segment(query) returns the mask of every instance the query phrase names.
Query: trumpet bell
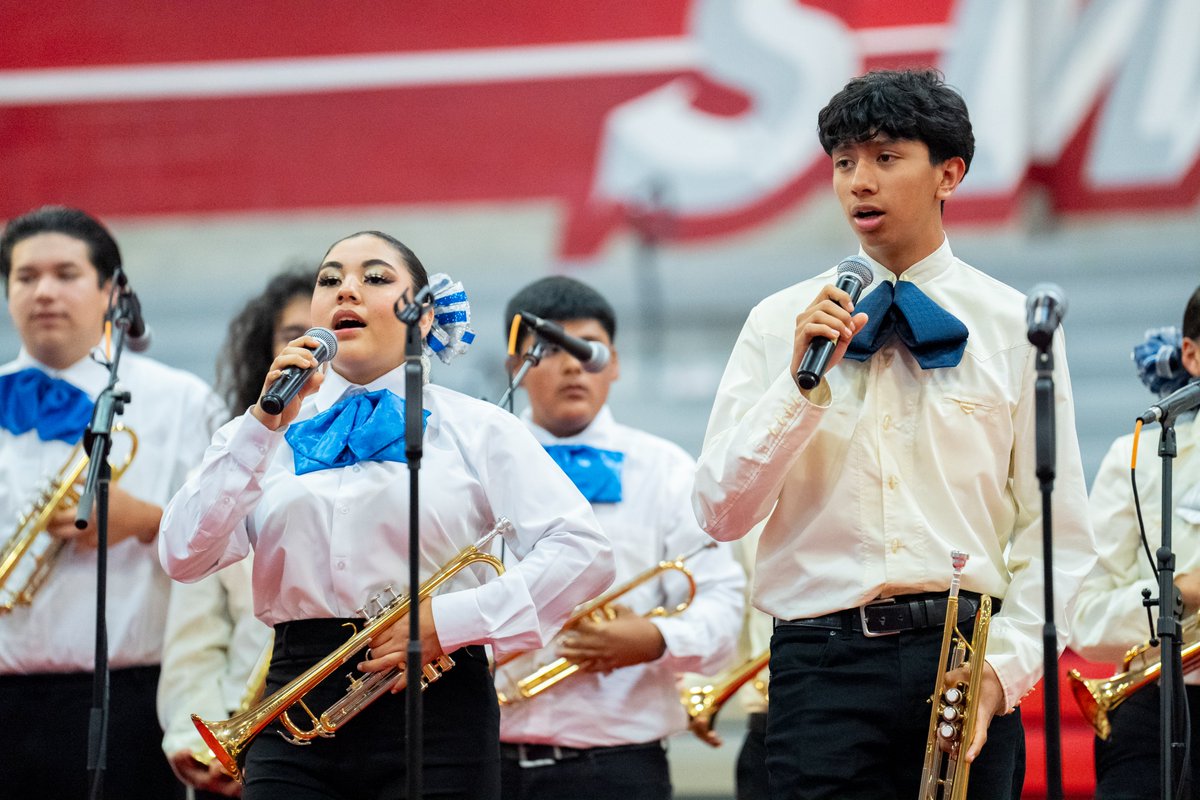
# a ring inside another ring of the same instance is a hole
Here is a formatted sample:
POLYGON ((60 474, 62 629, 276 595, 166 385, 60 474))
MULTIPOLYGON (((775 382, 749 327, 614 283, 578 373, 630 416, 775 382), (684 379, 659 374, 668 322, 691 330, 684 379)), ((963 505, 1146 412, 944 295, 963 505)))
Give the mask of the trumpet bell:
MULTIPOLYGON (((339 669, 355 654, 367 647, 374 637, 406 617, 412 600, 407 594, 384 599, 377 595, 371 602, 377 602, 381 610, 365 622, 362 629, 352 635, 341 646, 254 706, 223 721, 206 721, 193 714, 192 720, 205 742, 229 774, 241 782, 242 770, 239 762, 250 742, 272 722, 278 720, 288 733, 284 738, 294 744, 307 744, 316 737, 331 737, 346 722, 385 692, 389 691, 395 680, 366 678, 352 681, 345 694, 318 717, 307 706, 304 699, 315 687, 339 669), (312 723, 311 729, 302 729, 290 719, 289 714, 294 709, 302 711, 312 723)), ((487 534, 474 544, 464 549, 417 588, 416 603, 430 596, 460 571, 474 565, 484 565, 493 568, 498 575, 504 572, 503 563, 482 549, 495 537, 513 531, 511 522, 501 516, 487 534)), ((423 689, 453 665, 453 660, 445 657, 425 666, 418 685, 423 689)))

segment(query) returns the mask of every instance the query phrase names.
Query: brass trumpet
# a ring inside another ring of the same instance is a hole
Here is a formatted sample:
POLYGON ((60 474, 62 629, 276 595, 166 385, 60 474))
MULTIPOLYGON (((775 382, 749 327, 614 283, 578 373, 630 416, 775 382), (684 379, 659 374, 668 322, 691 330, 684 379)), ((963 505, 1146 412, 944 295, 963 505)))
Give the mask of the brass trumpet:
MULTIPOLYGON (((192 719, 204 741, 229 774, 240 782, 243 776, 238 761, 251 740, 276 718, 290 735, 279 733, 292 744, 307 744, 316 737, 332 737, 339 728, 404 677, 404 670, 397 668, 359 678, 351 677, 346 693, 318 717, 305 705, 304 696, 348 661, 377 635, 403 619, 410 611, 410 596, 393 594, 385 603, 378 595, 371 600, 380 608, 339 648, 253 707, 226 720, 208 722, 192 714, 192 719), (313 726, 303 730, 291 720, 287 713, 297 706, 307 715, 313 726)), ((499 559, 482 550, 494 537, 513 531, 510 521, 501 517, 487 534, 474 544, 465 548, 417 588, 417 603, 429 596, 463 569, 478 563, 486 564, 502 575, 505 569, 499 559)), ((419 682, 422 691, 455 664, 447 654, 424 666, 419 682)))
MULTIPOLYGON (((1147 654, 1158 649, 1147 642, 1130 649, 1123 657, 1121 670, 1109 678, 1085 679, 1076 668, 1069 671, 1068 680, 1072 693, 1081 712, 1100 739, 1107 740, 1111 734, 1111 724, 1107 715, 1134 693, 1158 680, 1161 672, 1161 656, 1151 663, 1147 654)), ((1193 614, 1182 627, 1182 640, 1189 643, 1181 649, 1183 673, 1191 672, 1200 666, 1200 619, 1193 614)))
POLYGON ((974 634, 970 642, 958 629, 958 600, 961 574, 969 555, 963 552, 952 550, 953 572, 947 604, 936 686, 930 700, 933 706, 928 732, 920 795, 921 800, 966 800, 970 764, 960 758, 972 744, 985 663, 984 658, 991 616, 991 598, 985 595, 981 597, 979 610, 976 616, 974 634), (968 683, 944 689, 944 673, 958 668, 969 662, 970 674, 968 683))
MULTIPOLYGON (((616 613, 611 607, 621 596, 669 571, 678 571, 688 582, 688 598, 670 610, 660 606, 644 614, 646 618, 672 616, 686 610, 694 598, 696 589, 695 578, 684 562, 703 550, 717 546, 715 542, 708 542, 695 550, 670 561, 662 561, 639 574, 620 586, 612 589, 578 608, 555 637, 555 642, 586 618, 598 621, 616 619, 616 613)), ((581 667, 563 656, 535 668, 522 678, 506 681, 506 685, 497 687, 498 702, 503 706, 531 699, 578 672, 581 667)), ((520 659, 532 661, 541 651, 525 651, 500 660, 495 667, 500 668, 520 659)))
MULTIPOLYGON (((90 459, 80 442, 75 447, 57 474, 39 490, 26 512, 18 517, 18 527, 0 553, 0 616, 13 611, 15 607, 29 605, 51 571, 66 541, 49 533, 47 529, 50 519, 57 511, 76 508, 80 498, 78 484, 90 459)), ((124 433, 128 435, 130 444, 124 463, 113 467, 111 480, 114 484, 131 464, 137 451, 138 442, 136 434, 120 422, 113 426, 113 434, 124 433)))
MULTIPOLYGON (((756 678, 769 663, 770 653, 768 650, 753 656, 707 684, 688 688, 681 692, 681 701, 689 717, 689 727, 701 740, 710 731, 721 708, 744 684, 756 678)), ((767 697, 767 683, 762 680, 754 680, 754 685, 765 701, 767 697)))

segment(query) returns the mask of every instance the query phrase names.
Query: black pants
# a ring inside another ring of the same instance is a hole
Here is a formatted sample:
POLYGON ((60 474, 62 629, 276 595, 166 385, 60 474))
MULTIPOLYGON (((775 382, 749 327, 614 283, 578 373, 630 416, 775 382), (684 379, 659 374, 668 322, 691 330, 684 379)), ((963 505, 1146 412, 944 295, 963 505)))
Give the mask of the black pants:
MULTIPOLYGON (((93 673, 0 675, 0 719, 7 734, 0 748, 0 795, 7 798, 88 798, 90 787, 87 765, 89 721, 93 689, 93 673)), ((155 706, 159 667, 116 669, 110 672, 110 702, 104 796, 116 800, 159 800, 184 797, 184 787, 175 777, 161 749, 162 732, 157 719, 155 706)))
MULTIPOLYGON (((856 798, 907 800, 917 796, 931 710, 928 700, 943 669, 938 663, 942 626, 875 638, 850 631, 778 626, 771 641, 771 690, 766 737, 770 787, 772 800, 850 800, 856 798)), ((1008 800, 1019 797, 1024 777, 1024 734, 1018 711, 992 719, 986 744, 969 772, 971 800, 1008 800)))
POLYGON ((770 797, 766 764, 766 722, 767 714, 763 712, 753 712, 747 716, 747 731, 737 758, 735 775, 737 800, 766 800, 770 797))
POLYGON ((672 791, 666 753, 661 743, 654 742, 649 744, 590 749, 574 752, 572 757, 539 766, 522 767, 517 759, 507 754, 502 758, 502 800, 564 800, 568 798, 586 798, 590 800, 670 800, 672 791))
MULTIPOLYGON (((342 727, 333 738, 317 738, 307 746, 295 746, 276 734, 282 729, 276 721, 257 736, 246 751, 244 800, 390 800, 406 797, 406 691, 383 695, 342 727)), ((428 800, 494 800, 499 797, 499 710, 484 648, 467 646, 451 654, 456 664, 423 693, 423 729, 422 796, 428 800)), ((320 619, 278 624, 266 691, 271 693, 333 651, 347 639, 346 620, 320 619)), ((305 703, 316 715, 346 694, 346 673, 355 673, 360 654, 306 696, 305 703)), ((289 716, 301 729, 312 726, 300 709, 294 709, 289 716)))
MULTIPOLYGON (((1157 683, 1133 694, 1108 715, 1113 730, 1108 741, 1095 739, 1096 800, 1156 800, 1161 797, 1160 762, 1161 745, 1160 726, 1160 691, 1157 683)), ((1189 763, 1190 779, 1178 799, 1196 798, 1194 776, 1200 772, 1200 755, 1196 743, 1200 730, 1200 686, 1186 686, 1192 740, 1189 763)), ((1178 757, 1175 766, 1179 770, 1178 757)))

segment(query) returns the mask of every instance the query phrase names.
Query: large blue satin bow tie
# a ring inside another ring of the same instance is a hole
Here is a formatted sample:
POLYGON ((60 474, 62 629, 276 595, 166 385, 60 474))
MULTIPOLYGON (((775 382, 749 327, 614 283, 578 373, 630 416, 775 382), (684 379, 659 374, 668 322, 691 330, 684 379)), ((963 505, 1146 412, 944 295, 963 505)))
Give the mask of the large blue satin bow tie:
POLYGON ((584 445, 545 445, 546 451, 567 475, 590 503, 616 503, 622 500, 621 477, 624 457, 624 453, 606 450, 584 445))
POLYGON ((855 311, 868 314, 868 323, 851 341, 845 357, 857 361, 864 361, 872 355, 895 334, 908 348, 922 369, 953 367, 960 363, 968 337, 968 330, 960 320, 939 306, 915 285, 909 281, 884 282, 856 305, 855 311))
POLYGON ((18 436, 34 429, 40 440, 47 441, 60 440, 70 444, 78 442, 91 419, 94 402, 84 391, 64 380, 52 377, 36 368, 29 368, 0 376, 0 426, 18 436))
MULTIPOLYGON (((404 401, 387 389, 345 397, 327 410, 305 421, 290 425, 284 437, 294 452, 294 470, 297 475, 330 468, 350 466, 361 461, 385 461, 406 462, 405 446, 404 401)), ((430 412, 423 410, 423 431, 430 412)))

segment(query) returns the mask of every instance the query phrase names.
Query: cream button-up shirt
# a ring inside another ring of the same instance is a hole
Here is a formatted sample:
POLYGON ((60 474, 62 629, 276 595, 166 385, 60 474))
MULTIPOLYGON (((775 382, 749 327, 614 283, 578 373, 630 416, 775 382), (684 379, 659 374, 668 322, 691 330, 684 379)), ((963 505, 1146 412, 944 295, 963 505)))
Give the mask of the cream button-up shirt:
MULTIPOLYGON (((842 361, 805 397, 789 374, 796 317, 835 276, 833 269, 769 297, 753 309, 737 341, 718 390, 696 476, 694 507, 703 527, 718 540, 735 540, 766 519, 757 554, 753 601, 762 610, 782 620, 811 617, 861 605, 881 597, 948 589, 953 548, 970 553, 961 586, 1003 599, 1003 609, 993 620, 987 655, 1004 688, 1007 706, 1014 706, 1041 676, 1042 662, 1041 628, 1043 619, 1041 497, 1035 471, 1035 350, 1026 339, 1024 295, 956 259, 947 243, 898 277, 873 260, 874 288, 884 281, 910 281, 965 324, 970 332, 962 362, 954 368, 923 370, 897 339, 864 362, 842 361)), ((1095 558, 1062 335, 1054 343, 1058 462, 1053 505, 1056 609, 1060 646, 1066 645, 1068 609, 1095 558)))

